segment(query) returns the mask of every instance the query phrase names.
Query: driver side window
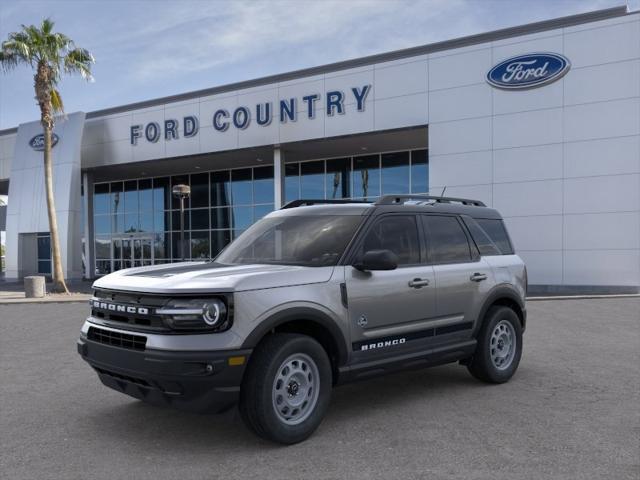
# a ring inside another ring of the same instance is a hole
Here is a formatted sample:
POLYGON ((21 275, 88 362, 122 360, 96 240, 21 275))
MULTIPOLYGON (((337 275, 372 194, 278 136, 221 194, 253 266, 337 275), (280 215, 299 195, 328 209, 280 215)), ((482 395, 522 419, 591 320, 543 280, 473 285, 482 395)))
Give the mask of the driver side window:
POLYGON ((365 252, 372 250, 389 250, 396 254, 398 258, 398 265, 420 264, 420 244, 415 216, 406 215, 393 215, 384 217, 377 221, 367 233, 362 245, 360 255, 364 255, 365 252))

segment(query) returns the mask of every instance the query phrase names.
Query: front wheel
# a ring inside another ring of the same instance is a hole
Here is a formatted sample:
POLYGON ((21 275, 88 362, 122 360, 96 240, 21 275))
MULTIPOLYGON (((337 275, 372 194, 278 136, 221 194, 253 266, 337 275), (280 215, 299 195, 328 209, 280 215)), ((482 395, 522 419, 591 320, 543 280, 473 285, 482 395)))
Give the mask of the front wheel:
POLYGON ((478 336, 478 344, 476 352, 467 366, 470 373, 477 379, 490 383, 505 383, 515 374, 521 358, 523 345, 521 324, 518 316, 512 309, 502 306, 495 306, 488 311, 478 336))
POLYGON ((242 384, 239 407, 243 419, 247 426, 261 437, 283 444, 293 444, 306 439, 312 434, 321 422, 328 408, 332 387, 331 366, 328 356, 320 344, 308 336, 288 333, 270 335, 258 346, 253 354, 242 384))

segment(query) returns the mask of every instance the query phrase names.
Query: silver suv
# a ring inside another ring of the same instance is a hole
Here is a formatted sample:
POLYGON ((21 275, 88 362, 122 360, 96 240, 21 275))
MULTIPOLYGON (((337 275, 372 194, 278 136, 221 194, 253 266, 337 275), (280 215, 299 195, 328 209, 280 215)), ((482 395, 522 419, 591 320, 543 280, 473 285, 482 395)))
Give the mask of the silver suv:
POLYGON ((195 262, 128 269, 113 273, 95 281, 91 309, 77 344, 79 354, 94 368, 103 384, 144 401, 194 411, 222 411, 238 403, 244 422, 258 435, 286 445, 304 440, 317 428, 328 408, 332 386, 397 370, 460 362, 475 377, 489 383, 506 383, 514 374, 520 361, 526 319, 525 300, 527 280, 525 264, 514 252, 500 214, 479 201, 431 196, 397 195, 383 197, 375 203, 301 200, 290 203, 251 226, 211 262, 195 262))

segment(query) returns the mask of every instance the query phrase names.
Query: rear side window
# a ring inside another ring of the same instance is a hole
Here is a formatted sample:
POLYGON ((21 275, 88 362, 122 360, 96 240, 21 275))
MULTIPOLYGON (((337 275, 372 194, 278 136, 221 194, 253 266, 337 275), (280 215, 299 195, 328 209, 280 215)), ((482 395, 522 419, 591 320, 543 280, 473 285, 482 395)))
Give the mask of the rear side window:
POLYGON ((463 220, 467 227, 481 255, 485 256, 500 255, 502 254, 500 250, 491 239, 488 235, 473 218, 469 217, 463 216, 463 220))
POLYGON ((390 250, 398 256, 398 265, 408 265, 420 263, 420 245, 415 216, 398 216, 394 215, 380 218, 367 233, 363 243, 361 254, 371 250, 376 250, 383 249, 390 250))
POLYGON ((472 261, 470 246, 462 226, 456 217, 442 216, 433 216, 423 216, 423 220, 425 224, 428 241, 430 262, 434 264, 463 263, 472 261))
POLYGON ((508 236, 504 223, 501 219, 486 219, 476 218, 475 220, 498 248, 503 255, 510 255, 514 253, 514 251, 508 236))

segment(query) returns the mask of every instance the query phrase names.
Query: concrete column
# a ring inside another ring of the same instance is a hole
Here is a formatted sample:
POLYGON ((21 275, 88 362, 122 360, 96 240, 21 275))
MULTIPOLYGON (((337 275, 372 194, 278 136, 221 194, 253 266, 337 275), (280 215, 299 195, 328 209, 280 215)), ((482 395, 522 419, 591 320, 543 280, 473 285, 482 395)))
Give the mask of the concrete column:
POLYGON ((93 216, 93 176, 87 172, 83 172, 82 177, 84 195, 83 200, 84 248, 83 252, 84 258, 84 268, 83 275, 85 279, 92 279, 95 275, 95 266, 93 216))
POLYGON ((285 202, 285 162, 284 153, 278 145, 274 149, 274 207, 276 210, 282 207, 285 202))

